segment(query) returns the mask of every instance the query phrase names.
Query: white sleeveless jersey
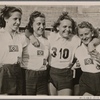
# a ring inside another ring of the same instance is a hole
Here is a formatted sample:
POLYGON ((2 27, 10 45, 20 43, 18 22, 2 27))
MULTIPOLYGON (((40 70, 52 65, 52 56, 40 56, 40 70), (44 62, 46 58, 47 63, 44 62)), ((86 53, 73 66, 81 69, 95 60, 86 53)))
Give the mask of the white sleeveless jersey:
MULTIPOLYGON (((83 72, 88 72, 93 73, 100 72, 100 68, 99 70, 97 66, 98 64, 98 62, 97 62, 91 58, 85 45, 82 43, 82 45, 77 49, 75 53, 75 57, 79 60, 80 66, 83 72)), ((100 54, 100 46, 99 44, 96 48, 96 49, 100 54)))
POLYGON ((67 40, 63 38, 58 34, 60 33, 53 33, 49 34, 52 36, 49 37, 50 47, 50 57, 49 64, 53 67, 61 69, 64 68, 68 68, 70 63, 72 63, 74 55, 74 53, 76 49, 79 45, 80 44, 80 40, 76 35, 72 37, 72 39, 71 40, 67 40))
POLYGON ((15 33, 13 39, 12 38, 10 34, 11 33, 6 32, 3 28, 1 31, 0 29, 0 64, 15 64, 19 61, 17 60, 22 56, 22 52, 23 46, 24 48, 27 44, 25 35, 24 35, 20 33, 15 33))
POLYGON ((41 37, 36 38, 38 39, 40 43, 40 47, 36 47, 32 45, 30 41, 29 42, 28 46, 25 48, 24 49, 22 63, 22 67, 26 68, 26 69, 38 71, 41 70, 46 70, 47 60, 49 52, 49 44, 47 40, 41 36, 41 37))

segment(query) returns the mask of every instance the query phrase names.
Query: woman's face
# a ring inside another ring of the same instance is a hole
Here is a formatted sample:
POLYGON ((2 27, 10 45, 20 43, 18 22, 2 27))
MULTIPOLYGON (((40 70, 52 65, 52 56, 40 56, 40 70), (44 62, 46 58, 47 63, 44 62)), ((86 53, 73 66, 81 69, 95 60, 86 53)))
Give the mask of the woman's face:
POLYGON ((19 12, 15 12, 11 13, 11 16, 7 19, 6 20, 6 26, 8 26, 11 30, 16 31, 19 27, 21 23, 21 15, 23 15, 19 12))
POLYGON ((86 45, 88 45, 92 39, 92 33, 90 29, 88 28, 79 28, 78 30, 78 34, 82 42, 86 45))
POLYGON ((38 18, 35 18, 32 26, 34 31, 34 35, 36 36, 40 36, 44 33, 45 27, 45 18, 40 17, 36 17, 38 18))
POLYGON ((59 34, 64 38, 65 38, 69 39, 72 34, 72 22, 69 20, 65 19, 61 21, 60 20, 60 25, 58 26, 59 34))

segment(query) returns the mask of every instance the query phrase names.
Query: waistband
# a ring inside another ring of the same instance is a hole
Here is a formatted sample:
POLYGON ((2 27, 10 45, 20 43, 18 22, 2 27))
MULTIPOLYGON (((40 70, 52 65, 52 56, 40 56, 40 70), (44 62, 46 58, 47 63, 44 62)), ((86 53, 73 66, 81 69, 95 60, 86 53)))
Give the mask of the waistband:
POLYGON ((10 66, 13 67, 13 66, 16 67, 17 65, 17 67, 21 65, 19 63, 13 64, 1 64, 0 62, 0 67, 10 66))
POLYGON ((42 72, 47 71, 47 69, 45 70, 36 70, 28 69, 24 69, 28 71, 38 72, 42 72))
POLYGON ((64 70, 68 70, 72 68, 61 68, 63 69, 57 68, 50 66, 50 68, 56 70, 61 70, 59 71, 64 70))

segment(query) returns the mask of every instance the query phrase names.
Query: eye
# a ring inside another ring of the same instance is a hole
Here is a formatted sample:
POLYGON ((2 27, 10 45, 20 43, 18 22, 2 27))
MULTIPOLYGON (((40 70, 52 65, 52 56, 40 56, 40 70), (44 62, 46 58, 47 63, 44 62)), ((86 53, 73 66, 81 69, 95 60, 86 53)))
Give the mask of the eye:
POLYGON ((67 27, 71 30, 72 30, 72 26, 67 27))
POLYGON ((72 26, 69 26, 69 28, 72 28, 72 26))
POLYGON ((41 25, 45 26, 45 23, 44 23, 41 25))
POLYGON ((89 31, 88 33, 85 33, 85 35, 89 35, 89 31))
POLYGON ((63 26, 63 28, 66 28, 68 26, 63 26))
POLYGON ((37 25, 40 25, 42 23, 37 23, 37 25))
POLYGON ((79 37, 82 37, 84 35, 80 34, 79 33, 79 37))
POLYGON ((19 21, 21 21, 21 18, 19 18, 19 21))
POLYGON ((17 18, 14 18, 14 20, 17 20, 17 18))

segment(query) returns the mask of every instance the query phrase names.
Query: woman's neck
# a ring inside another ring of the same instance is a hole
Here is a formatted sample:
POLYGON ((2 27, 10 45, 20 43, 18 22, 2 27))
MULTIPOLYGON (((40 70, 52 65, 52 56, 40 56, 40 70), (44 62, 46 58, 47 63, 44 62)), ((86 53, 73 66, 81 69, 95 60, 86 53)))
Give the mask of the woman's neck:
POLYGON ((38 38, 39 37, 41 37, 41 35, 38 35, 38 34, 34 32, 33 35, 38 38))
POLYGON ((7 27, 5 27, 5 31, 9 33, 13 39, 13 37, 16 31, 13 30, 7 27))
POLYGON ((66 39, 67 41, 71 41, 74 35, 72 34, 67 38, 66 39))

